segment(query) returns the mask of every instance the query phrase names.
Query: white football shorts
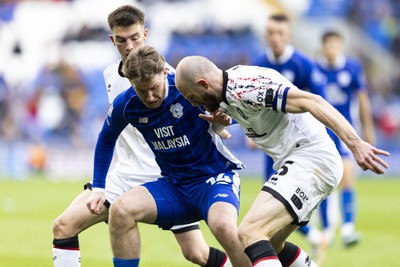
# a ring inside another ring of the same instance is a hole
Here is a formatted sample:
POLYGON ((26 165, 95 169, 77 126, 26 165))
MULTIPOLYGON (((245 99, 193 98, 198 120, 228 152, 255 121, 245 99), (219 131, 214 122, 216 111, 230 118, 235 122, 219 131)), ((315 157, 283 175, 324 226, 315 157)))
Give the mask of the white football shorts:
POLYGON ((263 190, 270 193, 284 204, 294 219, 293 224, 300 225, 304 225, 309 221, 312 214, 322 200, 328 196, 340 183, 343 173, 343 165, 342 160, 333 142, 322 143, 324 144, 319 143, 315 145, 299 145, 291 151, 275 174, 264 184, 263 190))
POLYGON ((109 172, 108 172, 106 180, 105 195, 106 198, 109 203, 112 204, 116 198, 125 193, 134 187, 142 184, 148 182, 157 180, 160 176, 147 176, 143 178, 138 178, 138 175, 127 175, 126 173, 122 173, 115 168, 109 172))

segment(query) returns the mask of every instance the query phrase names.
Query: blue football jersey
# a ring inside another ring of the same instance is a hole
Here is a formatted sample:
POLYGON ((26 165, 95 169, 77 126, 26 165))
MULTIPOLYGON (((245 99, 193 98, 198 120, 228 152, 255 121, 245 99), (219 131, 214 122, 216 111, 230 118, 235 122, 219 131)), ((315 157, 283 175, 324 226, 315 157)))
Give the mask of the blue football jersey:
POLYGON ((107 171, 111 161, 115 142, 123 129, 130 123, 139 130, 155 155, 155 159, 161 170, 161 175, 173 183, 180 184, 193 183, 196 179, 201 179, 232 170, 244 168, 243 163, 234 157, 231 153, 223 144, 219 136, 213 131, 210 123, 197 117, 203 112, 200 108, 192 106, 180 93, 175 86, 174 74, 168 74, 167 80, 168 84, 166 96, 159 108, 151 109, 143 104, 132 87, 118 95, 111 106, 102 129, 99 135, 95 151, 93 187, 104 188, 107 171))
POLYGON ((325 60, 319 60, 318 65, 319 69, 326 78, 327 83, 326 88, 326 100, 332 105, 351 123, 353 122, 351 115, 351 104, 354 100, 356 93, 360 90, 366 90, 366 85, 364 72, 361 64, 357 59, 343 56, 339 58, 334 66, 329 66, 325 60))
POLYGON ((291 82, 300 89, 305 90, 318 95, 325 96, 324 87, 325 83, 322 75, 314 62, 291 46, 288 46, 285 51, 283 56, 279 59, 274 59, 274 58, 269 50, 256 58, 252 63, 252 65, 271 68, 277 71, 287 78, 291 82))

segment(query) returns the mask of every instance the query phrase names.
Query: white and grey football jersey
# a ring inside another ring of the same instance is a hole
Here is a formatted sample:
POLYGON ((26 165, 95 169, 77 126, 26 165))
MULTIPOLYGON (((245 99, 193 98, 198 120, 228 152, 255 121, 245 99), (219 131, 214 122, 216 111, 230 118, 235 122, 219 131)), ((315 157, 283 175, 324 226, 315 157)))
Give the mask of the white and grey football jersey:
MULTIPOLYGON (((160 169, 156 163, 154 154, 151 150, 141 134, 137 129, 130 125, 128 125, 121 134, 118 139, 115 148, 115 153, 118 159, 115 165, 119 172, 135 178, 147 180, 151 177, 155 178, 160 177, 160 169)), ((120 69, 121 67, 121 59, 106 68, 103 73, 109 102, 111 104, 117 95, 131 87, 129 80, 123 76, 120 69)))
POLYGON ((245 134, 257 144, 259 148, 272 157, 275 163, 275 167, 280 165, 281 161, 287 156, 292 149, 304 145, 322 145, 332 142, 327 134, 325 126, 321 123, 309 113, 296 114, 286 113, 285 108, 288 90, 297 89, 294 85, 278 72, 272 69, 260 67, 238 65, 224 72, 223 100, 219 106, 227 111, 230 116, 240 124, 245 134))

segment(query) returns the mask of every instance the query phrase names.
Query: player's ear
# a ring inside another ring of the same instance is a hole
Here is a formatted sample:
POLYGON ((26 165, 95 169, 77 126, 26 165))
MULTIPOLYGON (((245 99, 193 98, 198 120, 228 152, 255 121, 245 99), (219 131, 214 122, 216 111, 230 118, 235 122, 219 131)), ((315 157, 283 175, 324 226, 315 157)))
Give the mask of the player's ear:
POLYGON ((112 42, 115 46, 115 41, 113 35, 111 34, 109 34, 109 38, 112 42))
POLYGON ((146 41, 147 39, 148 34, 148 30, 149 29, 145 28, 143 33, 144 37, 143 35, 143 40, 146 41))
POLYGON ((204 89, 208 89, 209 85, 207 81, 205 79, 201 79, 197 81, 197 85, 204 88, 204 89))

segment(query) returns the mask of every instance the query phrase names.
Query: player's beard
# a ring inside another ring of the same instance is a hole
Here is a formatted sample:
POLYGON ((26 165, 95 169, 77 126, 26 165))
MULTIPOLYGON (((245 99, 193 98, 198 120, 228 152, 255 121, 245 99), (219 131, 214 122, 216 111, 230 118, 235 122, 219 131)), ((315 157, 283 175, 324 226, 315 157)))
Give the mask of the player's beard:
POLYGON ((207 96, 205 100, 205 106, 207 111, 212 112, 216 111, 219 107, 220 102, 218 100, 214 95, 209 95, 211 96, 207 96))

